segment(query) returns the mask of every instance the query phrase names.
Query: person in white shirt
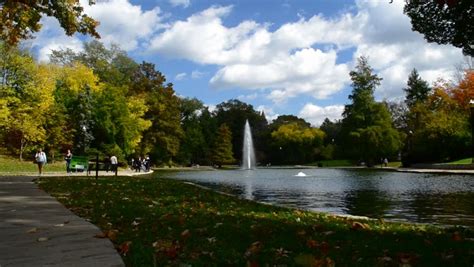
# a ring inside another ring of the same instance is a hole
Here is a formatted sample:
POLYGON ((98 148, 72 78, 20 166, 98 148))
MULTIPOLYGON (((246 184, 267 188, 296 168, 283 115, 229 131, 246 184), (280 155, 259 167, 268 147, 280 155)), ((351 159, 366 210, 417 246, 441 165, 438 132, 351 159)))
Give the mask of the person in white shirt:
POLYGON ((42 175, 43 166, 47 163, 47 159, 46 154, 41 150, 43 149, 38 149, 37 153, 35 155, 35 159, 36 163, 38 166, 39 175, 42 175))
POLYGON ((113 154, 110 158, 111 170, 116 173, 117 172, 118 162, 117 157, 114 155, 113 154))

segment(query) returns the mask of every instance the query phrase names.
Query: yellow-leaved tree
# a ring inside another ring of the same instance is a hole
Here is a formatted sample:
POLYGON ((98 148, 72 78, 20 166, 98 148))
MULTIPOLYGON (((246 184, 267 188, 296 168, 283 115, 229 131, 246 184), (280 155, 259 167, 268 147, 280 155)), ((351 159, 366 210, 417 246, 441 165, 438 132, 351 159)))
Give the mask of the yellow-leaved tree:
POLYGON ((24 153, 32 145, 41 144, 46 138, 44 125, 48 117, 49 110, 53 103, 53 93, 55 85, 55 72, 54 68, 47 65, 36 64, 31 56, 24 52, 14 48, 3 46, 1 48, 4 59, 1 63, 0 70, 2 78, 0 86, 0 93, 1 97, 0 108, 1 115, 0 132, 3 137, 7 140, 6 145, 9 150, 19 155, 21 161, 24 153))

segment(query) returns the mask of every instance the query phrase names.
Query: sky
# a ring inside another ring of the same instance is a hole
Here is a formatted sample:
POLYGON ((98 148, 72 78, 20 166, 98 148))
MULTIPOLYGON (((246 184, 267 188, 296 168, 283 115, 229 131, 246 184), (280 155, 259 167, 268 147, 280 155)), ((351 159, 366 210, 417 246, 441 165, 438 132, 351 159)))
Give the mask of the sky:
MULTIPOLYGON (((269 122, 279 116, 291 114, 303 118, 315 126, 319 126, 326 117, 332 120, 339 119, 351 92, 351 82, 349 74, 360 56, 365 56, 377 75, 383 79, 381 84, 375 91, 376 100, 402 101, 409 73, 415 67, 423 79, 431 83, 440 78, 448 80, 453 78, 457 66, 463 62, 462 50, 451 46, 427 43, 420 33, 412 32, 409 18, 403 14, 404 0, 348 0, 153 0, 146 1, 132 0, 97 0, 95 5, 89 6, 88 1, 81 0, 85 13, 99 21, 98 32, 104 45, 117 44, 138 62, 147 61, 155 64, 157 69, 172 83, 177 94, 182 97, 196 97, 212 109, 218 104, 235 98, 252 105, 256 110, 264 111, 269 122)), ((91 38, 83 35, 66 36, 55 18, 42 18, 43 28, 29 43, 39 61, 47 62, 52 50, 70 48, 78 51, 82 50, 82 43, 91 38)))

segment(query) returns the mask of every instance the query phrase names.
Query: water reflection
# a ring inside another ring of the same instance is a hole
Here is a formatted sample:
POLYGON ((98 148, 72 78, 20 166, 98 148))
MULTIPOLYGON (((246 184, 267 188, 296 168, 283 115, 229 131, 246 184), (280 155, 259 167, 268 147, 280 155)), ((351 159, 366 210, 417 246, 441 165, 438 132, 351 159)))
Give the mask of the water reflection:
POLYGON ((243 198, 279 205, 340 214, 346 214, 403 221, 429 223, 445 225, 460 225, 474 228, 474 176, 432 175, 360 170, 320 169, 257 169, 259 170, 231 171, 187 172, 177 173, 174 178, 191 181, 224 192, 243 198), (293 176, 302 170, 307 177, 299 177, 293 176))

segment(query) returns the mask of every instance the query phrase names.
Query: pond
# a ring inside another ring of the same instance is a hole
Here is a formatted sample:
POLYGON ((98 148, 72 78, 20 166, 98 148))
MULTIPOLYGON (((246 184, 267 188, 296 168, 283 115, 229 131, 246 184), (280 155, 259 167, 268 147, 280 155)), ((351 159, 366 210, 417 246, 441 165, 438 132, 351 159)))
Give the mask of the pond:
POLYGON ((173 178, 188 181, 243 198, 276 205, 326 212, 341 215, 353 215, 407 222, 428 223, 440 225, 457 225, 474 228, 474 176, 466 175, 447 175, 410 173, 357 169, 302 169, 267 168, 254 170, 202 171, 186 171, 173 174, 173 178), (298 176, 298 172, 303 172, 307 176, 298 176))

